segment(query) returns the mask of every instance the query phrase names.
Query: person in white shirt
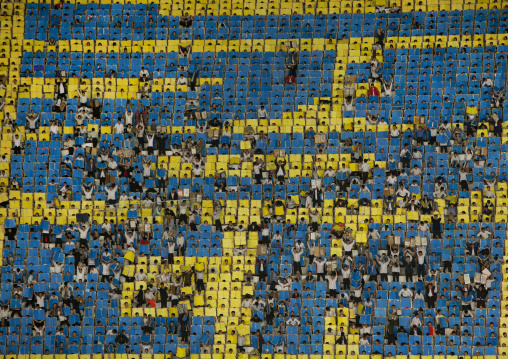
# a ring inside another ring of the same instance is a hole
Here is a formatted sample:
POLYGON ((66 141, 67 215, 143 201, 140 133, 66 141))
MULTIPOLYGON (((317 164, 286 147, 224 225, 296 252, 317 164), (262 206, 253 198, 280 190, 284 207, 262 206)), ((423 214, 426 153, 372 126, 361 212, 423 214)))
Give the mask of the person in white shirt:
POLYGON ((488 187, 484 189, 484 197, 487 198, 495 198, 495 194, 492 190, 491 187, 488 187))
POLYGON ((295 249, 296 247, 297 251, 301 251, 305 250, 305 243, 304 243, 300 240, 299 239, 295 245, 295 249))
POLYGON ((58 134, 59 132, 59 128, 57 124, 53 121, 52 120, 50 127, 50 133, 53 134, 58 134))
POLYGON ((9 319, 11 316, 11 311, 9 310, 7 305, 4 305, 0 311, 0 322, 3 327, 8 327, 9 325, 9 319))
POLYGON ((410 192, 402 185, 401 184, 397 192, 396 193, 397 196, 400 197, 406 198, 407 197, 410 195, 410 192))
POLYGON ((334 308, 330 306, 331 307, 327 307, 325 312, 325 316, 328 317, 336 317, 337 315, 335 308, 334 308))
POLYGON ((350 238, 346 237, 345 240, 341 238, 341 240, 344 252, 344 256, 352 257, 352 252, 353 248, 356 243, 356 242, 354 239, 351 243, 350 238))
POLYGON ((151 161, 143 161, 143 177, 146 178, 150 178, 151 176, 151 161))
POLYGON ((295 209, 297 205, 292 196, 288 196, 287 204, 286 205, 288 209, 295 209))
POLYGON ((185 238, 181 233, 177 236, 176 241, 176 245, 178 250, 178 254, 181 255, 183 255, 185 248, 185 238))
POLYGON ((149 78, 149 73, 147 69, 143 67, 142 67, 140 71, 139 76, 140 81, 147 81, 149 78))
POLYGON ((153 155, 154 154, 154 150, 155 134, 153 133, 147 135, 147 150, 149 155, 153 155))
POLYGON ((327 177, 329 177, 334 178, 336 174, 334 170, 333 170, 331 166, 330 166, 327 171, 324 172, 324 176, 327 177))
MULTIPOLYGON (((362 324, 364 325, 360 328, 359 333, 362 336, 368 335, 366 336, 368 336, 372 334, 372 328, 366 324, 362 324)), ((372 303, 370 303, 371 305, 372 307, 372 303)), ((369 298, 368 301, 370 301, 369 298)))
POLYGON ((390 132, 390 136, 393 138, 398 138, 400 135, 400 133, 396 126, 397 125, 393 125, 391 130, 390 132))
POLYGON ((367 335, 365 335, 361 337, 358 344, 361 346, 371 345, 370 344, 370 343, 368 339, 367 340, 367 335))
POLYGON ((378 256, 379 271, 380 277, 381 282, 388 282, 388 266, 390 265, 390 261, 383 255, 380 259, 378 256))
POLYGON ((177 81, 177 85, 186 85, 188 84, 187 79, 183 76, 185 75, 181 74, 179 79, 177 81))
POLYGON ((417 254, 417 274, 418 276, 422 281, 425 276, 426 272, 426 267, 425 262, 426 264, 426 258, 425 247, 419 247, 419 248, 424 250, 419 250, 417 254))
POLYGON ((85 223, 87 224, 80 226, 82 227, 78 229, 79 233, 79 237, 80 241, 86 241, 87 237, 90 227, 88 223, 85 223))
POLYGON ((402 289, 399 292, 399 297, 402 298, 411 298, 413 297, 413 293, 411 291, 406 285, 403 285, 402 289))
POLYGON ((233 251, 234 256, 244 256, 246 255, 246 251, 247 249, 242 245, 240 245, 240 248, 235 248, 233 251))
POLYGON ((193 176, 196 177, 201 177, 203 172, 203 168, 200 166, 195 166, 192 171, 193 172, 193 176))
POLYGON ((341 269, 341 273, 343 282, 344 290, 349 290, 350 286, 350 278, 351 274, 350 267, 346 264, 344 264, 341 269))
POLYGON ((386 183, 390 185, 396 185, 397 181, 397 177, 392 173, 386 178, 386 183))
POLYGON ((425 299, 423 293, 421 293, 421 290, 419 290, 415 293, 414 298, 416 300, 423 300, 425 299))
POLYGON ((294 314, 291 314, 291 317, 286 321, 286 325, 289 326, 298 326, 300 325, 300 321, 296 318, 295 318, 294 314))
POLYGON ((373 228, 369 228, 368 238, 371 239, 377 240, 381 239, 380 236, 380 234, 378 230, 373 228))
POLYGON ((371 193, 370 189, 366 186, 365 185, 361 185, 359 192, 360 193, 371 193))
POLYGON ((491 234, 491 232, 487 231, 485 227, 483 227, 479 233, 477 235, 478 238, 481 239, 486 239, 490 238, 491 234))
POLYGON ((133 112, 129 110, 125 112, 125 124, 128 125, 133 125, 133 112))
POLYGON ((484 78, 482 83, 482 87, 493 87, 494 84, 491 78, 487 77, 485 78, 484 78))
POLYGON ((439 190, 434 192, 433 194, 435 198, 439 199, 444 198, 448 195, 447 194, 444 187, 442 185, 439 190))
POLYGON ((141 270, 134 275, 136 281, 146 281, 147 277, 146 273, 144 273, 143 269, 139 269, 141 270))
POLYGON ((413 153, 412 155, 414 159, 422 159, 423 157, 423 156, 422 152, 418 149, 414 148, 416 149, 413 149, 413 153))
POLYGON ((266 305, 265 301, 262 300, 261 296, 258 296, 253 302, 251 305, 251 308, 254 310, 260 310, 260 311, 264 309, 266 305))
POLYGON ((64 263, 59 263, 54 260, 53 259, 52 264, 53 264, 51 269, 52 271, 52 273, 58 274, 62 274, 64 266, 64 263))
POLYGON ((21 153, 21 139, 19 135, 19 134, 16 133, 14 137, 14 146, 13 148, 14 154, 20 155, 21 153))
POLYGON ((420 231, 424 232, 429 231, 430 227, 429 229, 429 224, 426 222, 421 221, 419 225, 418 226, 418 231, 420 231))
POLYGON ((45 300, 44 293, 41 292, 36 295, 36 303, 41 309, 45 309, 45 300))
POLYGON ((348 175, 352 172, 350 168, 348 167, 346 167, 345 163, 343 163, 341 168, 340 168, 338 172, 341 173, 346 173, 348 175))
POLYGON ((291 290, 291 286, 292 282, 287 280, 288 279, 282 279, 282 281, 280 280, 279 279, 278 283, 277 287, 276 287, 278 291, 289 291, 291 290))
POLYGON ((249 298, 246 298, 242 301, 241 306, 243 308, 251 308, 252 302, 253 301, 249 298))
POLYGON ((302 255, 304 251, 302 250, 297 251, 299 250, 297 248, 293 248, 292 252, 293 260, 293 274, 298 275, 302 274, 301 273, 301 262, 300 264, 301 259, 301 255, 302 255))
POLYGON ((346 112, 350 112, 354 111, 354 107, 353 102, 354 101, 346 99, 344 102, 343 107, 343 111, 346 112))
POLYGON ((110 157, 108 163, 108 168, 111 170, 116 170, 118 167, 118 165, 116 161, 114 161, 113 157, 110 157))
POLYGON ((87 274, 87 271, 86 266, 82 265, 84 266, 78 266, 76 274, 76 282, 84 282, 87 274))
POLYGON ((256 179, 256 184, 261 184, 262 176, 262 168, 264 164, 264 163, 262 160, 258 159, 257 158, 253 165, 254 177, 255 181, 256 179))
POLYGON ((257 113, 258 115, 258 119, 268 119, 268 114, 264 106, 263 105, 258 109, 257 113))
POLYGON ((317 281, 321 281, 320 280, 321 277, 322 281, 325 281, 325 265, 327 261, 325 258, 324 262, 321 257, 320 257, 316 259, 315 258, 313 262, 316 266, 317 281))
POLYGON ((422 324, 420 319, 418 315, 416 313, 415 316, 412 318, 410 326, 413 327, 413 326, 420 327, 421 327, 422 324))
POLYGON ((107 282, 110 282, 111 280, 111 273, 110 268, 112 263, 108 263, 104 262, 102 264, 102 275, 107 282))
POLYGON ((36 114, 32 108, 31 112, 26 115, 26 118, 28 122, 28 128, 30 133, 34 133, 36 129, 37 125, 37 121, 39 120, 39 114, 36 114))
POLYGON ((410 175, 413 176, 420 176, 422 174, 422 170, 418 167, 419 166, 415 164, 413 168, 410 171, 410 175))
POLYGON ((124 126, 119 118, 118 120, 114 127, 115 129, 115 133, 118 134, 123 134, 124 132, 124 126))
POLYGON ((328 282, 329 293, 331 298, 336 298, 337 294, 338 284, 338 277, 335 272, 332 272, 331 275, 327 276, 326 278, 328 282))
POLYGON ((116 196, 118 188, 119 187, 115 184, 116 185, 111 184, 109 188, 106 187, 105 189, 107 193, 107 200, 108 204, 112 205, 116 203, 117 201, 116 196))
POLYGON ((383 96, 386 97, 391 97, 392 95, 393 87, 394 83, 394 79, 393 75, 390 75, 390 79, 388 82, 383 80, 382 83, 383 96))
POLYGON ((168 264, 174 264, 174 256, 176 244, 174 243, 172 239, 171 238, 168 242, 167 246, 168 254, 168 264))
POLYGON ((363 183, 367 183, 369 175, 370 170, 371 168, 369 164, 367 159, 365 159, 363 163, 360 165, 359 169, 362 174, 362 177, 363 183))
POLYGON ((89 91, 88 87, 85 91, 85 89, 81 90, 78 90, 79 99, 80 105, 80 107, 85 107, 87 104, 89 91))

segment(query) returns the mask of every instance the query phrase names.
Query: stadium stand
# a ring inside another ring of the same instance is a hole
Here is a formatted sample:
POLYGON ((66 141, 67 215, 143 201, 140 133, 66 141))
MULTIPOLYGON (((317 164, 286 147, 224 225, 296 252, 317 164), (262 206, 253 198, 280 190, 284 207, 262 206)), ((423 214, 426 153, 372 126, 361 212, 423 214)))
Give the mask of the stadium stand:
POLYGON ((0 304, 0 355, 6 359, 164 359, 173 357, 196 359, 263 359, 472 358, 508 358, 508 263, 505 257, 508 213, 508 104, 506 94, 508 43, 508 4, 507 0, 336 1, 222 0, 81 0, 41 2, 0 2, 0 245, 2 256, 0 304))

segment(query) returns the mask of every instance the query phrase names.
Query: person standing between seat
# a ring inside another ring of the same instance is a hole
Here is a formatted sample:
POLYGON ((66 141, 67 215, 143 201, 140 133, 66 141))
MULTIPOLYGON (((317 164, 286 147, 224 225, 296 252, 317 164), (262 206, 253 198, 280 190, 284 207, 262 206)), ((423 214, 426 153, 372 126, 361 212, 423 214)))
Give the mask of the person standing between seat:
POLYGON ((292 252, 293 260, 293 274, 296 275, 300 275, 301 273, 301 256, 303 253, 304 252, 303 249, 299 250, 299 252, 297 248, 293 248, 292 252))
POLYGON ((437 213, 435 213, 433 217, 431 219, 431 232, 433 236, 433 239, 441 239, 442 235, 441 228, 441 219, 437 213))
POLYGON ((288 162, 284 159, 279 159, 277 164, 276 165, 276 174, 279 184, 284 185, 285 181, 285 166, 287 163, 288 162))
POLYGON ((89 90, 88 88, 86 89, 78 90, 79 100, 80 104, 79 108, 88 106, 87 105, 88 99, 89 90))
POLYGON ((363 163, 361 164, 359 169, 362 174, 362 179, 363 183, 367 183, 369 177, 370 169, 371 169, 367 159, 364 159, 363 163))
POLYGON ((317 265, 316 266, 317 281, 325 281, 325 266, 327 262, 326 258, 323 262, 323 259, 320 257, 316 259, 314 259, 313 264, 317 265))

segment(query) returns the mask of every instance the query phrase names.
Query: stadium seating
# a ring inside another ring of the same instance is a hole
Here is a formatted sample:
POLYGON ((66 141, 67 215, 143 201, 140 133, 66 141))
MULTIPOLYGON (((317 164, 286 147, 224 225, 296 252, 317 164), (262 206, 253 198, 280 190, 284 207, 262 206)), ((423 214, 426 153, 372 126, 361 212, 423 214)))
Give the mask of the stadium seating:
POLYGON ((0 86, 2 131, 0 169, 0 243, 3 260, 0 297, 0 354, 7 359, 98 358, 110 354, 122 359, 203 358, 382 358, 508 357, 508 263, 505 257, 508 214, 508 104, 506 100, 508 41, 508 1, 345 1, 197 1, 149 0, 1 3, 0 86))

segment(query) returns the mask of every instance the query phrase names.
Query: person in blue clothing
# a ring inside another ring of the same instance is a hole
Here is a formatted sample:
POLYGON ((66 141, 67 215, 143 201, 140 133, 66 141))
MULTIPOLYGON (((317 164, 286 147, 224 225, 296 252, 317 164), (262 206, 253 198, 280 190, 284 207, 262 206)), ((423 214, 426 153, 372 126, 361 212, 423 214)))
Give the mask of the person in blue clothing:
POLYGON ((377 281, 378 269, 379 265, 377 264, 376 260, 372 260, 370 266, 369 264, 367 270, 369 277, 369 281, 373 281, 375 282, 377 281))
POLYGON ((464 311, 469 310, 467 311, 471 311, 471 306, 472 298, 468 291, 464 291, 464 292, 461 298, 461 309, 464 311))
POLYGON ((466 116, 464 124, 465 124, 466 130, 466 134, 469 138, 470 137, 474 136, 474 132, 476 129, 477 123, 475 119, 470 119, 469 116, 466 116))
POLYGON ((392 173, 394 173, 395 176, 398 176, 399 171, 398 170, 398 162, 394 159, 392 154, 389 155, 388 163, 388 167, 392 173))
POLYGON ((402 150, 401 149, 400 155, 401 161, 404 168, 409 168, 410 166, 410 162, 412 158, 412 154, 407 144, 406 144, 402 150))
POLYGON ((422 126, 418 126, 418 128, 416 131, 415 138, 418 144, 422 144, 424 142, 425 138, 425 132, 422 126))

